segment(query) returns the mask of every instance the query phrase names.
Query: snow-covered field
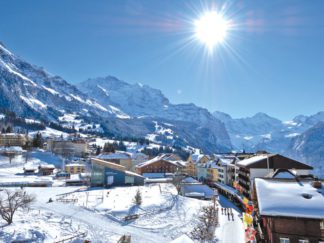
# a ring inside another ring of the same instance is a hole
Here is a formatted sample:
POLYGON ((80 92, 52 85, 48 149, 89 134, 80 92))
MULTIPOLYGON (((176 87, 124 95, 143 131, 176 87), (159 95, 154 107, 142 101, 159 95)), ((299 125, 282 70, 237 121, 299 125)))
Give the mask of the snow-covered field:
MULTIPOLYGON (((32 239, 36 242, 53 242, 86 233, 86 237, 77 237, 71 242, 79 242, 83 239, 89 239, 93 242, 115 242, 123 235, 131 235, 133 242, 169 242, 184 234, 188 235, 198 221, 197 219, 200 208, 211 202, 177 196, 174 187, 169 184, 156 184, 139 187, 118 187, 110 189, 98 189, 86 190, 86 188, 68 187, 26 188, 26 192, 36 195, 37 200, 28 212, 19 211, 15 216, 13 225, 3 227, 0 236, 0 242, 9 242, 20 239, 32 239), (143 202, 141 206, 136 206, 132 200, 138 188, 142 193, 143 202), (122 219, 127 215, 136 214, 141 214, 137 220, 126 222, 122 219), (58 199, 77 199, 77 202, 64 203, 55 201, 58 199), (53 199, 54 203, 48 203, 49 198, 53 199)), ((215 231, 219 242, 228 242, 235 243, 244 242, 243 224, 238 217, 238 213, 234 211, 236 220, 228 220, 226 215, 220 215, 221 226, 215 231)), ((222 197, 220 202, 225 208, 232 205, 222 197)))
POLYGON ((0 183, 13 182, 20 182, 41 181, 39 180, 48 181, 52 181, 52 177, 48 176, 27 175, 27 176, 23 174, 23 168, 37 168, 41 164, 51 164, 58 168, 62 167, 62 159, 59 157, 49 152, 41 150, 36 150, 28 153, 26 162, 26 154, 22 154, 14 156, 10 161, 9 157, 0 154, 0 183))
MULTIPOLYGON (((198 214, 201 207, 211 202, 178 196, 174 186, 170 184, 151 184, 139 187, 119 187, 108 189, 97 188, 59 187, 59 183, 53 183, 54 187, 38 188, 24 188, 27 192, 35 195, 37 199, 28 212, 18 211, 14 218, 14 223, 7 227, 4 220, 0 219, 0 242, 10 242, 14 240, 29 240, 29 242, 54 242, 76 236, 71 242, 81 242, 85 239, 89 239, 93 242, 116 242, 123 235, 131 235, 133 242, 169 242, 185 234, 190 235, 191 231, 198 222, 198 214), (143 203, 140 207, 135 205, 133 199, 138 189, 142 192, 143 203), (134 214, 139 214, 139 219, 125 222, 123 217, 134 214), (53 199, 54 203, 48 203, 49 198, 53 199), (81 236, 84 232, 87 236, 81 236)), ((48 152, 40 151, 31 151, 26 164, 24 155, 17 155, 10 161, 8 157, 0 156, 0 182, 31 180, 54 180, 49 176, 26 176, 22 174, 24 166, 37 166, 41 164, 53 164, 57 167, 61 166, 62 162, 60 158, 48 152)), ((219 242, 243 242, 243 225, 235 210, 235 221, 228 221, 226 216, 220 215, 221 226, 215 231, 219 242)), ((222 197, 220 203, 225 207, 234 207, 222 197)))

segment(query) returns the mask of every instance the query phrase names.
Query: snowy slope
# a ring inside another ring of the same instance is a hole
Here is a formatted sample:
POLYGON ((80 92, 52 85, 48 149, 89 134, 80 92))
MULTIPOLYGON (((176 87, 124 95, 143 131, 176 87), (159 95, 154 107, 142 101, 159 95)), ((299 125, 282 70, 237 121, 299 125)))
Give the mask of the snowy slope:
POLYGON ((150 134, 155 134, 156 130, 154 121, 157 120, 161 123, 171 123, 174 127, 172 140, 169 135, 159 134, 160 142, 170 145, 176 144, 182 146, 189 145, 202 148, 210 152, 227 151, 231 146, 230 140, 223 124, 215 118, 205 109, 200 108, 192 104, 184 105, 171 105, 160 91, 140 84, 131 85, 111 77, 95 80, 89 80, 78 87, 83 91, 70 84, 60 77, 50 74, 42 68, 30 64, 9 51, 4 45, 0 43, 0 108, 15 112, 18 116, 32 120, 59 123, 64 127, 80 129, 84 131, 104 133, 113 136, 144 137, 150 134), (74 120, 68 120, 70 115, 74 120))
POLYGON ((57 120, 57 117, 65 112, 77 112, 83 115, 93 114, 107 117, 116 113, 109 107, 104 107, 78 90, 76 87, 70 84, 60 77, 52 75, 47 72, 42 68, 30 64, 12 53, 0 43, 0 106, 15 111, 17 115, 27 115, 34 114, 34 116, 44 118, 47 120, 57 120))
POLYGON ((189 144, 193 146, 202 148, 206 151, 228 151, 231 147, 231 143, 224 125, 207 110, 199 107, 193 104, 173 104, 164 96, 160 90, 154 89, 146 85, 138 84, 130 84, 113 77, 109 76, 103 78, 89 79, 79 84, 78 86, 80 90, 97 100, 97 102, 106 107, 112 105, 121 111, 125 112, 135 120, 145 122, 149 125, 149 132, 145 135, 155 139, 160 137, 160 141, 168 142, 172 143, 189 144), (165 136, 156 129, 156 122, 170 130, 172 130, 172 134, 169 133, 165 136))
POLYGON ((275 118, 273 118, 263 113, 258 113, 252 117, 236 119, 234 119, 228 114, 220 112, 214 112, 213 115, 222 121, 225 125, 231 138, 233 145, 236 149, 244 149, 248 151, 266 150, 275 153, 282 153, 310 164, 315 168, 315 174, 322 176, 324 176, 324 140, 323 136, 324 132, 323 128, 324 116, 324 112, 319 112, 313 115, 309 116, 300 115, 289 121, 281 121, 275 118))
MULTIPOLYGON (((37 201, 29 212, 24 214, 20 210, 15 217, 13 225, 5 227, 0 235, 0 241, 8 243, 14 240, 33 239, 37 242, 51 242, 61 240, 83 232, 88 233, 85 238, 97 243, 116 242, 124 234, 132 236, 132 242, 169 242, 184 234, 190 235, 190 232, 196 224, 200 208, 210 202, 193 199, 175 195, 175 189, 172 185, 164 184, 159 185, 155 184, 141 187, 118 187, 110 189, 95 189, 87 191, 78 188, 68 187, 36 188, 26 188, 27 192, 33 194, 37 197, 37 201), (56 202, 47 203, 50 197, 54 200, 61 197, 78 199, 77 204, 56 202), (140 207, 134 205, 133 198, 138 188, 142 191, 143 203, 140 207), (122 216, 139 212, 141 216, 137 219, 126 223, 121 220, 122 216)), ((220 215, 220 225, 216 231, 217 242, 228 243, 244 243, 244 230, 242 222, 238 217, 238 212, 233 210, 235 221, 229 221, 225 215, 220 215)), ((220 203, 224 207, 232 207, 223 197, 220 203)), ((81 242, 82 238, 80 237, 76 242, 81 242)))
POLYGON ((321 176, 319 177, 324 178, 324 122, 320 122, 306 131, 300 135, 293 138, 291 142, 287 152, 290 156, 301 159, 310 163, 314 167, 314 171, 316 175, 321 176))

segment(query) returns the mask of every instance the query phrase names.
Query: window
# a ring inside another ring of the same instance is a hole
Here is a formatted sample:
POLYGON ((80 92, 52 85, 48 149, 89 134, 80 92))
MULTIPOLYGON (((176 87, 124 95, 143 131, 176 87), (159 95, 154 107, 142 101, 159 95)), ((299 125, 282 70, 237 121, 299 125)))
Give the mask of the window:
POLYGON ((290 243, 290 242, 289 238, 280 238, 280 243, 290 243))
POLYGON ((320 229, 323 230, 324 230, 324 221, 321 221, 320 224, 320 229))
POLYGON ((309 243, 309 240, 305 239, 300 239, 299 238, 298 243, 309 243))

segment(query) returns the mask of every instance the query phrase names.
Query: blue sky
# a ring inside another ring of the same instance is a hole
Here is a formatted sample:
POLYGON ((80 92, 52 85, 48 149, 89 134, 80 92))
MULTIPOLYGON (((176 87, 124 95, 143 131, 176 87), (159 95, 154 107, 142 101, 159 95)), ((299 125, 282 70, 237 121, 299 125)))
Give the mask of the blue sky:
POLYGON ((245 117, 261 111, 284 120, 299 114, 311 114, 323 110, 324 72, 324 16, 321 16, 324 10, 324 1, 273 0, 243 1, 175 1, 171 0, 157 1, 113 0, 109 1, 89 0, 50 1, 46 0, 0 0, 0 39, 9 49, 30 62, 43 67, 50 72, 61 76, 71 83, 79 82, 91 77, 112 75, 131 83, 140 82, 162 90, 172 103, 194 103, 211 111, 218 110, 226 112, 235 117, 245 117), (203 44, 193 38, 193 22, 207 10, 219 9, 222 7, 234 27, 227 35, 226 44, 217 46, 212 54, 207 54, 203 44))

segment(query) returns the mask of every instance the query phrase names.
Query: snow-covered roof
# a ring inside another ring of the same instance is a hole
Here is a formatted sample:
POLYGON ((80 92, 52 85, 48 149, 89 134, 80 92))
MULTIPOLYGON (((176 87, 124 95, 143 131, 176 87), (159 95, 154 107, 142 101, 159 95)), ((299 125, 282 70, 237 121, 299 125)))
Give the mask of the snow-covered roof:
POLYGON ((2 146, 0 148, 0 152, 15 152, 19 153, 17 152, 21 153, 26 151, 21 148, 23 147, 17 146, 12 146, 8 147, 2 146))
POLYGON ((85 167, 85 165, 83 164, 76 163, 72 163, 70 164, 66 164, 65 167, 85 167))
POLYGON ((260 154, 262 155, 257 155, 247 159, 245 159, 241 161, 237 162, 237 165, 247 166, 255 163, 265 159, 269 158, 274 155, 272 154, 260 154))
POLYGON ((236 160, 238 159, 234 156, 218 156, 220 157, 216 157, 220 160, 217 162, 221 165, 227 166, 232 165, 232 163, 236 160))
POLYGON ((40 166, 39 164, 39 168, 46 169, 55 169, 55 166, 51 164, 41 164, 40 166))
POLYGON ((148 155, 145 154, 140 152, 126 152, 126 154, 128 154, 132 159, 141 158, 141 157, 144 158, 148 158, 148 155))
POLYGON ((207 168, 217 168, 220 166, 218 166, 216 161, 212 160, 211 160, 207 162, 206 163, 207 168))
POLYGON ((314 168, 304 163, 303 163, 278 154, 260 154, 247 159, 242 160, 237 162, 236 165, 240 167, 253 168, 267 168, 269 165, 269 168, 278 169, 297 169, 310 170, 314 168))
POLYGON ((108 154, 101 154, 96 157, 97 158, 106 160, 113 159, 129 159, 130 157, 130 155, 126 153, 112 153, 108 154))
POLYGON ((314 188, 311 181, 302 181, 290 180, 268 179, 256 178, 255 181, 256 192, 258 200, 258 204, 261 215, 272 216, 283 216, 290 217, 309 218, 324 219, 324 185, 323 181, 321 189, 314 188))
POLYGON ((185 178, 180 182, 183 183, 197 183, 201 184, 199 181, 191 177, 187 177, 185 178))
POLYGON ((204 156, 207 156, 203 154, 193 154, 192 153, 191 158, 194 162, 195 163, 199 162, 204 156))
POLYGON ((140 168, 154 163, 162 160, 166 162, 170 163, 177 166, 185 166, 186 162, 182 161, 178 161, 170 160, 165 159, 165 154, 161 154, 163 155, 160 155, 150 160, 144 162, 137 165, 136 167, 140 168))
POLYGON ((28 165, 25 165, 23 169, 26 170, 37 170, 37 166, 30 164, 26 164, 28 165))
POLYGON ((192 193, 200 193, 204 194, 206 198, 210 198, 215 195, 215 193, 213 189, 206 185, 202 184, 184 184, 180 187, 182 187, 182 190, 185 195, 188 195, 192 193))

